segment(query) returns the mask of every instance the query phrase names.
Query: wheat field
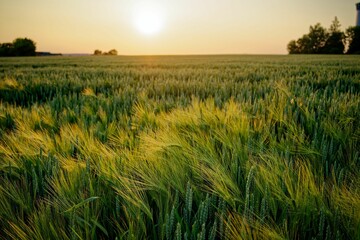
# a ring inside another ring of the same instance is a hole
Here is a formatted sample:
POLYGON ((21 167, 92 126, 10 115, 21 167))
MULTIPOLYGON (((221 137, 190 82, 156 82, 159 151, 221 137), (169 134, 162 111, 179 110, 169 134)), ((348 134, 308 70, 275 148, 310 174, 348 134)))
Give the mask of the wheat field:
POLYGON ((265 239, 360 239, 360 58, 355 56, 220 56, 64 57, 0 58, 0 239, 265 239))

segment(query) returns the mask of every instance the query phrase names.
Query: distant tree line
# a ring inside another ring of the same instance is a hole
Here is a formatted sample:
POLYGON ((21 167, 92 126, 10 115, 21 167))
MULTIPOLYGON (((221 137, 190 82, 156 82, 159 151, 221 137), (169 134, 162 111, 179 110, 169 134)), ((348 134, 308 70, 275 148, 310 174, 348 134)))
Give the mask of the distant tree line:
POLYGON ((308 34, 304 34, 302 37, 297 40, 290 41, 287 47, 289 54, 352 54, 360 54, 360 27, 349 27, 345 32, 341 31, 341 25, 337 17, 335 18, 329 28, 330 29, 323 28, 319 22, 314 26, 310 26, 308 34))
POLYGON ((110 55, 114 56, 119 54, 118 53, 116 49, 113 49, 107 52, 101 52, 103 51, 96 49, 98 50, 95 50, 93 55, 110 55))
POLYGON ((11 43, 0 43, 0 55, 1 57, 22 56, 35 56, 36 54, 36 45, 34 41, 30 39, 26 38, 17 38, 11 43))

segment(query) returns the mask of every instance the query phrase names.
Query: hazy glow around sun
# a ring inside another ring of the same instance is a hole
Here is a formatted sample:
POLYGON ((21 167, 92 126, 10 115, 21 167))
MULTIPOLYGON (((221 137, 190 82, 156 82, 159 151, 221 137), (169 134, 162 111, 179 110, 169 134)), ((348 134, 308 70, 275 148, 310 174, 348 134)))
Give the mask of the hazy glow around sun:
POLYGON ((155 2, 151 1, 141 1, 134 5, 133 10, 133 17, 132 15, 134 25, 139 32, 146 35, 153 35, 158 33, 163 29, 164 25, 164 11, 162 7, 163 6, 161 6, 155 2))

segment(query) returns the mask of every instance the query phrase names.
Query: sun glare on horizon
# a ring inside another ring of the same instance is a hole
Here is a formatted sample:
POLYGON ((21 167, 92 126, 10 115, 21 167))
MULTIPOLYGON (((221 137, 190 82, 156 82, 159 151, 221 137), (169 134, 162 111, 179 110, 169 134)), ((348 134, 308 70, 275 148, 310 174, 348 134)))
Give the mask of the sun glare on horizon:
POLYGON ((148 35, 154 35, 162 31, 164 27, 165 18, 164 20, 164 12, 163 7, 153 2, 145 1, 143 1, 133 6, 133 23, 135 27, 141 34, 148 35))

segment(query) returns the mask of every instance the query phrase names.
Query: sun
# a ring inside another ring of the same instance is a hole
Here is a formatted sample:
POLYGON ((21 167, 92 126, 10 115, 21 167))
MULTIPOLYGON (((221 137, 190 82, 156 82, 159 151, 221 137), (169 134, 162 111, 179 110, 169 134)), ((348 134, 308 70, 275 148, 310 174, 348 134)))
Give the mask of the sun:
POLYGON ((153 2, 145 1, 143 1, 133 6, 133 22, 136 29, 141 33, 145 35, 153 35, 159 33, 163 29, 164 25, 164 12, 161 6, 153 2))

